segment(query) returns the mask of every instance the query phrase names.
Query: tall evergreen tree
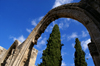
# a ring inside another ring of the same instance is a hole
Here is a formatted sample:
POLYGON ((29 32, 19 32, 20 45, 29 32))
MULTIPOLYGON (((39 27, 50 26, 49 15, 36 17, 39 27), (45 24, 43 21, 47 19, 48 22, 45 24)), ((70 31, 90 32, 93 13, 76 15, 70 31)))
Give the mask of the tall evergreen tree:
POLYGON ((61 50, 63 44, 61 44, 60 35, 60 33, 58 25, 56 24, 53 28, 52 33, 50 35, 49 39, 47 40, 48 44, 47 42, 47 48, 43 51, 42 58, 42 64, 41 62, 39 66, 61 66, 62 61, 61 50))
POLYGON ((76 51, 75 52, 75 56, 74 63, 75 61, 75 66, 87 66, 87 63, 85 61, 85 53, 82 49, 81 44, 78 38, 76 38, 75 43, 76 41, 75 47, 76 51))

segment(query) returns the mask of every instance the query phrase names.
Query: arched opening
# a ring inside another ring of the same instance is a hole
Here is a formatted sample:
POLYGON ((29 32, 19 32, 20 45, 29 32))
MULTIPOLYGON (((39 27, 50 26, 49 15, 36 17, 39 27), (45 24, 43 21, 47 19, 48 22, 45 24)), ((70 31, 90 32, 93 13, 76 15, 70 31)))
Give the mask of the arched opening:
MULTIPOLYGON (((100 28, 99 25, 100 25, 99 21, 100 21, 99 19, 95 17, 96 15, 92 13, 96 11, 94 10, 88 6, 84 7, 86 6, 83 6, 88 4, 76 3, 72 3, 70 4, 66 4, 55 8, 48 12, 38 24, 31 33, 25 41, 23 47, 24 47, 26 48, 22 48, 20 52, 22 52, 16 60, 18 63, 14 63, 17 65, 19 65, 20 61, 19 61, 17 61, 18 59, 21 60, 21 59, 23 56, 28 47, 31 46, 32 42, 31 44, 32 41, 34 45, 35 44, 37 43, 37 40, 45 30, 50 23, 55 20, 59 18, 63 18, 63 17, 67 18, 71 18, 76 20, 83 24, 85 26, 89 33, 91 37, 92 41, 92 44, 93 42, 95 46, 96 44, 95 48, 97 48, 96 53, 97 51, 99 55, 100 54, 100 47, 99 49, 100 45, 99 46, 100 42, 100 30, 99 32, 100 28), (89 7, 90 9, 87 8, 89 7)), ((95 58, 92 59, 97 63, 94 64, 98 66, 100 65, 99 60, 100 62, 100 56, 98 55, 94 55, 96 54, 94 52, 93 55, 95 58)), ((92 48, 94 48, 93 45, 92 48)), ((99 17, 98 15, 97 17, 99 17)))
POLYGON ((37 66, 37 63, 41 62, 41 59, 39 59, 42 57, 42 53, 43 51, 41 50, 45 50, 46 46, 47 43, 46 43, 49 38, 49 36, 51 32, 54 25, 54 24, 58 24, 60 30, 61 36, 61 40, 63 41, 61 41, 64 45, 62 48, 62 52, 63 62, 62 63, 66 65, 69 65, 70 66, 74 64, 74 56, 75 48, 73 46, 75 43, 75 38, 77 38, 77 36, 82 43, 82 47, 83 49, 86 53, 86 58, 88 58, 88 60, 86 60, 89 66, 93 65, 93 62, 91 56, 90 56, 88 48, 84 47, 88 44, 88 43, 85 45, 86 42, 90 40, 90 36, 89 36, 86 28, 80 23, 78 21, 67 18, 60 18, 55 21, 49 24, 47 28, 43 34, 41 36, 37 42, 37 45, 33 47, 40 49, 39 50, 39 52, 37 58, 35 66, 36 64, 37 66), (85 33, 87 35, 82 35, 85 33), (85 46, 83 46, 84 44, 85 46), (41 54, 41 57, 40 56, 41 54), (92 64, 89 64, 90 63, 92 64))
MULTIPOLYGON (((97 50, 98 54, 100 50, 99 51, 99 46, 100 40, 99 42, 100 37, 99 39, 100 35, 99 28, 98 24, 99 26, 99 21, 94 18, 96 16, 92 16, 94 15, 90 13, 89 10, 83 9, 85 8, 81 5, 83 4, 77 3, 71 3, 73 4, 68 4, 57 7, 48 12, 47 15, 44 16, 44 17, 38 24, 34 29, 28 38, 31 36, 33 36, 32 33, 35 33, 34 37, 35 37, 34 41, 32 42, 36 42, 37 40, 40 36, 45 30, 50 23, 55 20, 59 18, 65 17, 66 18, 71 18, 76 20, 83 24, 89 32, 90 35, 93 43, 96 45, 97 50)), ((95 60, 97 63, 94 64, 99 64, 96 60, 96 59, 95 60)), ((99 59, 99 56, 98 57, 99 59)))

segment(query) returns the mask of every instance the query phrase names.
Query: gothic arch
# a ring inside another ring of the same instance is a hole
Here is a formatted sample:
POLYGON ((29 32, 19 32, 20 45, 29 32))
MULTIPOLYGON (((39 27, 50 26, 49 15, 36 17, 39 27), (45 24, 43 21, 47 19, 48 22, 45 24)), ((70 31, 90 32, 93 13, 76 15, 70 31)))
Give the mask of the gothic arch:
MULTIPOLYGON (((66 4, 55 8, 49 11, 38 24, 31 33, 29 37, 33 35, 31 34, 34 33, 33 38, 34 36, 33 42, 36 43, 38 38, 40 37, 40 36, 45 30, 50 23, 55 20, 59 18, 63 18, 61 17, 67 18, 71 18, 76 20, 83 24, 87 29, 91 37, 92 41, 90 44, 92 43, 92 45, 89 45, 89 48, 92 55, 93 55, 97 54, 96 55, 96 58, 97 56, 99 60, 100 56, 98 56, 100 53, 100 48, 99 50, 100 44, 99 46, 100 42, 100 26, 99 28, 100 22, 99 22, 100 20, 97 18, 100 16, 99 14, 96 10, 93 9, 89 6, 85 6, 87 7, 83 6, 88 4, 84 3, 86 4, 82 4, 80 1, 80 3, 76 3, 66 4), (97 49, 93 52, 91 51, 94 47, 95 48, 97 49), (92 48, 91 50, 90 46, 92 46, 92 48), (93 14, 96 13, 98 14, 93 14), (95 16, 98 15, 99 15, 99 16, 95 16), (94 46, 95 45, 97 46, 94 46)), ((99 64, 95 58, 94 60, 94 56, 93 57, 93 58, 95 65, 96 65, 100 64, 100 62, 99 64)))
POLYGON ((99 21, 96 20, 93 15, 81 7, 79 6, 81 6, 80 3, 72 3, 70 4, 66 4, 55 8, 48 12, 44 17, 38 24, 34 29, 32 33, 35 32, 36 35, 35 38, 37 40, 41 34, 45 31, 46 27, 53 21, 59 18, 65 17, 66 18, 71 18, 76 20, 83 24, 87 29, 88 30, 92 40, 94 40, 92 41, 96 43, 96 44, 100 43, 100 41, 97 40, 100 40, 100 33, 99 29, 100 31, 98 24, 100 24, 99 21))
POLYGON ((100 1, 98 0, 82 0, 78 3, 72 3, 63 5, 55 8, 49 11, 38 24, 33 30, 24 42, 22 46, 21 46, 22 48, 20 50, 18 55, 14 61, 13 65, 11 66, 20 66, 21 61, 23 61, 22 59, 24 55, 24 54, 26 51, 30 46, 33 47, 33 45, 37 43, 37 40, 45 30, 50 23, 55 20, 59 18, 71 18, 76 20, 83 24, 87 29, 91 37, 92 41, 88 46, 94 62, 96 66, 100 66, 100 18, 99 20, 100 16, 100 9, 99 4, 95 5, 97 4, 93 1, 100 1))

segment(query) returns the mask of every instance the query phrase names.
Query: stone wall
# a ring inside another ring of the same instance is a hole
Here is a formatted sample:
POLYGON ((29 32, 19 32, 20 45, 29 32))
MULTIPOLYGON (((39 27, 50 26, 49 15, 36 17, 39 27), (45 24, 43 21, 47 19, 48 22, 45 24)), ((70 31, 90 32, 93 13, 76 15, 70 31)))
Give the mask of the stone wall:
POLYGON ((34 65, 35 66, 36 57, 37 57, 38 50, 37 50, 34 48, 33 47, 31 54, 30 61, 29 62, 29 66, 33 66, 34 65))
MULTIPOLYGON (((34 48, 32 48, 31 57, 30 56, 29 66, 35 66, 36 57, 37 57, 38 50, 34 48)), ((7 51, 7 50, 0 46, 0 61, 4 55, 7 51)), ((26 50, 26 52, 27 52, 27 51, 26 50)))
POLYGON ((2 57, 7 51, 7 50, 0 46, 0 61, 2 57))

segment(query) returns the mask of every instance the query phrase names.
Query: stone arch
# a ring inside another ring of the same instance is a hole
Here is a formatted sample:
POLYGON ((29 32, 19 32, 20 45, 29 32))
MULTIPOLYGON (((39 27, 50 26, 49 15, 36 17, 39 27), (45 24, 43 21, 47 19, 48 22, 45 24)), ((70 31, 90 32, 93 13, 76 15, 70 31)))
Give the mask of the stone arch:
MULTIPOLYGON (((36 44, 37 40, 45 30, 50 23, 55 20, 59 18, 63 18, 61 17, 67 18, 71 18, 76 20, 83 24, 87 29, 91 37, 92 41, 92 48, 97 48, 96 49, 92 54, 94 58, 94 54, 95 55, 97 59, 98 57, 98 60, 93 58, 95 65, 97 65, 95 66, 100 65, 99 60, 100 62, 100 55, 99 57, 100 52, 100 48, 99 50, 100 44, 99 46, 100 42, 99 39, 100 41, 100 26, 99 28, 100 22, 99 23, 100 19, 98 19, 100 15, 99 13, 90 6, 89 7, 86 3, 84 4, 80 2, 81 3, 76 3, 66 4, 55 8, 49 11, 38 24, 31 33, 29 37, 30 37, 32 33, 36 33, 32 36, 34 37, 33 42, 35 42, 36 44), (93 44, 97 46, 94 47, 93 44)), ((90 45, 89 46, 90 48, 90 45)))
MULTIPOLYGON (((38 39, 45 30, 50 23, 55 20, 59 18, 63 18, 61 17, 67 18, 71 18, 76 20, 83 24, 87 29, 91 37, 92 41, 89 45, 89 49, 92 56, 94 62, 96 66, 100 66, 100 25, 99 27, 100 23, 100 21, 99 17, 100 19, 99 6, 98 8, 92 7, 90 6, 92 5, 88 5, 90 4, 85 1, 87 0, 82 0, 78 3, 72 3, 63 5, 55 8, 49 11, 38 24, 33 30, 30 34, 25 41, 22 46, 24 48, 21 48, 19 53, 17 57, 14 61, 13 65, 11 66, 19 66, 21 62, 25 52, 26 52, 26 50, 32 45, 33 47, 35 43, 36 44, 38 39)), ((89 0, 87 1, 91 1, 93 0, 89 0)))
POLYGON ((99 39, 100 35, 99 26, 97 25, 100 25, 99 21, 97 21, 94 17, 94 15, 93 15, 84 9, 80 7, 79 8, 80 4, 78 3, 72 3, 70 4, 66 4, 55 8, 48 12, 44 17, 35 28, 33 31, 37 32, 36 33, 35 39, 37 40, 41 34, 45 31, 46 27, 53 21, 59 18, 63 18, 61 17, 67 18, 71 18, 76 20, 83 24, 87 29, 88 30, 91 37, 93 41, 93 42, 98 43, 100 43, 100 42, 96 40, 100 39, 100 37, 99 39))

